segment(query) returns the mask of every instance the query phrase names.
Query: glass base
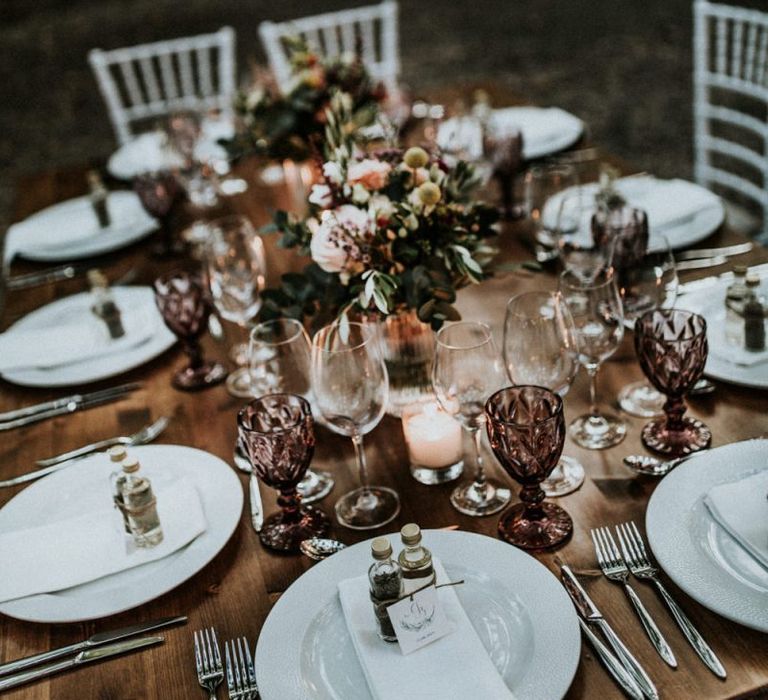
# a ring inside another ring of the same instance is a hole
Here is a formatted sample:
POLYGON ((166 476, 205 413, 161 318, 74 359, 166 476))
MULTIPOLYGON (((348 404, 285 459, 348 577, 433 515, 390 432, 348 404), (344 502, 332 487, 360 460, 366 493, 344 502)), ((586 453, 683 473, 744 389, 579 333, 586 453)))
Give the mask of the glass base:
POLYGON ((569 434, 576 444, 587 449, 605 449, 620 443, 626 435, 627 426, 619 417, 609 414, 585 414, 575 419, 569 426, 569 434))
POLYGON ((188 391, 192 391, 204 389, 221 383, 227 376, 227 371, 224 366, 216 362, 205 362, 200 366, 195 368, 191 367, 187 367, 179 371, 173 376, 172 385, 179 390, 188 391))
POLYGON ((330 522, 327 516, 320 511, 308 506, 301 506, 301 519, 295 522, 285 522, 285 515, 282 511, 267 518, 259 535, 262 544, 271 549, 288 552, 300 552, 299 546, 302 541, 314 537, 325 537, 330 529, 330 522))
POLYGON ((480 486, 473 482, 459 486, 451 493, 450 502, 457 511, 469 516, 478 517, 494 514, 504 509, 511 499, 511 490, 501 486, 497 483, 489 480, 480 486))
POLYGON ((378 486, 371 486, 367 488, 359 488, 347 493, 338 500, 335 506, 335 511, 340 524, 351 529, 364 530, 377 528, 391 522, 400 512, 400 501, 396 492, 389 488, 378 486))
POLYGON ((251 380, 251 373, 248 368, 242 367, 229 374, 226 384, 228 393, 233 396, 240 398, 254 398, 254 386, 251 380))
POLYGON ((304 477, 297 486, 297 490, 301 497, 303 503, 307 504, 316 502, 328 495, 333 488, 335 483, 331 474, 325 471, 316 471, 309 468, 304 477))
POLYGON ((464 462, 462 460, 453 464, 440 468, 431 468, 421 466, 411 463, 410 468, 410 472, 414 479, 420 483, 427 485, 434 485, 441 484, 453 481, 459 477, 463 472, 464 462))
POLYGON ((646 418, 656 417, 664 414, 663 407, 666 398, 646 381, 638 381, 625 385, 618 394, 618 401, 622 410, 631 415, 646 418))
POLYGON ((573 492, 580 488, 585 479, 585 470, 581 463, 576 459, 566 456, 562 456, 554 469, 548 478, 541 482, 540 486, 547 497, 560 497, 573 492))
POLYGON ((643 428, 641 436, 643 444, 649 449, 668 456, 680 456, 708 448, 711 442, 712 434, 710 429, 700 420, 689 417, 682 418, 683 429, 678 431, 669 431, 666 426, 666 418, 662 417, 649 423, 643 428))
POLYGON ((539 520, 530 520, 523 517, 526 506, 521 502, 508 510, 499 520, 498 531, 500 538, 520 548, 529 550, 546 549, 562 544, 570 538, 573 530, 573 523, 571 518, 565 510, 553 503, 542 503, 539 507, 544 516, 539 520))

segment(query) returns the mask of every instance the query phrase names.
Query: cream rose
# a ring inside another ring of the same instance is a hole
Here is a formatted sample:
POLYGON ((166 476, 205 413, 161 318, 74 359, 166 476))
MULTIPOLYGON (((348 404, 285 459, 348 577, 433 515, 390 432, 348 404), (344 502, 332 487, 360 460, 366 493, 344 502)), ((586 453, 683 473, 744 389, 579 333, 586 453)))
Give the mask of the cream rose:
POLYGON ((324 271, 332 273, 340 273, 350 266, 354 261, 350 259, 357 253, 358 249, 357 241, 363 238, 371 229, 371 221, 367 212, 352 205, 344 205, 334 210, 326 210, 322 212, 320 222, 317 227, 311 227, 313 235, 310 244, 310 253, 312 258, 324 271))
POLYGON ((366 159, 359 162, 350 164, 347 173, 347 180, 351 185, 360 184, 370 190, 378 190, 384 187, 387 183, 388 176, 391 170, 391 166, 385 162, 372 159, 366 159))
POLYGON ((326 185, 322 184, 316 184, 312 186, 310 194, 308 198, 309 202, 325 209, 332 205, 331 189, 326 185))

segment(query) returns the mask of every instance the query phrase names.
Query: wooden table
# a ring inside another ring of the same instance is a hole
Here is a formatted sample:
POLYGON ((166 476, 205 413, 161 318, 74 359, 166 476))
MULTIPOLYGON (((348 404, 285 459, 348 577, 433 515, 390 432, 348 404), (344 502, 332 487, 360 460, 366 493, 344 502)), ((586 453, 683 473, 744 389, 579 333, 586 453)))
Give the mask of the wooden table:
MULTIPOLYGON (((192 630, 215 624, 220 639, 244 635, 254 642, 274 602, 312 563, 302 556, 281 556, 264 549, 250 526, 247 504, 234 536, 210 564, 178 588, 134 610, 102 620, 70 625, 31 624, 0 616, 0 662, 78 641, 93 633, 173 614, 189 615, 189 625, 165 631, 164 645, 11 692, 9 698, 183 699, 204 697, 197 684, 192 653, 192 630)), ((630 428, 623 444, 607 451, 586 451, 567 441, 565 451, 583 461, 588 477, 581 490, 560 500, 575 522, 574 537, 559 553, 576 569, 588 590, 653 677, 664 698, 718 698, 753 697, 768 690, 768 636, 734 624, 700 606, 671 585, 672 590, 728 669, 728 680, 720 681, 702 665, 650 588, 640 584, 636 588, 673 647, 680 664, 675 672, 661 661, 644 636, 623 592, 598 573, 588 528, 633 519, 643 524, 646 505, 656 481, 635 477, 621 465, 621 456, 641 451, 640 432, 644 420, 625 416, 630 428)), ((236 413, 241 404, 221 386, 199 393, 183 393, 170 388, 170 374, 183 360, 176 347, 151 362, 119 378, 98 383, 98 388, 124 381, 142 380, 144 387, 126 400, 1 435, 0 480, 31 470, 33 461, 107 436, 130 433, 157 416, 174 414, 173 421, 158 441, 202 448, 231 463, 236 413)), ((399 422, 388 416, 367 438, 367 451, 373 482, 394 487, 402 498, 402 513, 385 530, 392 533, 411 520, 428 529, 451 525, 495 537, 498 516, 476 519, 460 515, 447 500, 453 484, 427 488, 411 479, 399 422)), ((715 447, 765 432, 768 393, 718 383, 715 395, 691 401, 690 413, 705 420, 713 430, 715 447)), ((489 322, 500 339, 506 299, 515 292, 555 287, 553 274, 509 273, 461 292, 459 306, 465 318, 489 322)), ((85 190, 81 171, 68 171, 27 178, 20 183, 16 219, 85 190)), ((332 517, 334 499, 357 484, 351 442, 319 428, 315 466, 333 471, 337 487, 319 506, 332 517)), ((620 693, 586 645, 568 698, 620 697, 620 693)), ((52 299, 84 289, 83 278, 10 295, 1 328, 52 299)), ((600 372, 599 395, 602 403, 614 402, 619 387, 642 376, 628 341, 600 372)), ((139 283, 148 283, 168 265, 148 260, 143 243, 104 259, 103 266, 112 280, 136 266, 139 283)), ((249 214, 259 225, 269 219, 268 209, 284 201, 285 192, 255 187, 230 201, 231 209, 249 214)), ((63 395, 63 391, 31 390, 0 382, 0 411, 63 395)), ((503 261, 530 259, 518 225, 509 225, 500 239, 503 261)), ((587 410, 587 382, 582 374, 565 399, 567 420, 587 410)), ((269 243, 270 266, 274 272, 290 268, 296 262, 269 243)), ((337 526, 332 534, 350 544, 378 533, 358 533, 337 526)), ((742 237, 723 229, 705 242, 706 246, 742 241, 742 237)), ((768 251, 759 249, 737 260, 752 263, 768 260, 768 251)), ((207 351, 225 359, 226 347, 206 340, 207 351)), ((274 494, 262 486, 267 513, 275 510, 274 494)), ((1 506, 24 487, 0 490, 1 506)), ((489 453, 485 454, 492 473, 508 481, 489 453)), ((553 552, 536 556, 554 571, 553 552)), ((0 562, 0 575, 13 562, 0 562)))

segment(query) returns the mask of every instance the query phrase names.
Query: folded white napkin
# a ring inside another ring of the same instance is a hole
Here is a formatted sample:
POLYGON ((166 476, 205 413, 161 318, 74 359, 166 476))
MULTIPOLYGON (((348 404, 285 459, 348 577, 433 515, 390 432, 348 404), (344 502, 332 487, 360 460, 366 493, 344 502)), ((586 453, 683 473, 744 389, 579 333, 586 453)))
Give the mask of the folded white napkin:
POLYGON ((768 469, 759 472, 736 481, 715 486, 705 495, 704 502, 711 515, 719 525, 768 571, 768 469))
POLYGON ((145 342, 156 333, 159 313, 150 299, 147 304, 126 308, 120 308, 125 335, 117 339, 110 339, 107 324, 89 311, 84 313, 81 320, 69 322, 61 325, 37 329, 13 328, 0 335, 0 372, 31 368, 50 368, 80 362, 102 356, 119 353, 145 342))
MULTIPOLYGON (((514 697, 499 674, 452 588, 448 587, 438 589, 438 594, 447 616, 455 629, 448 635, 407 655, 402 654, 397 643, 386 643, 377 636, 377 625, 370 600, 367 575, 339 582, 339 594, 344 616, 372 696, 376 700, 434 700, 438 698, 472 698, 501 700, 514 697)), ((434 560, 438 583, 448 582, 449 578, 438 560, 434 560)))
POLYGON ((112 502, 105 476, 104 500, 105 508, 59 522, 48 523, 39 527, 9 532, 0 534, 0 562, 4 562, 3 574, 0 578, 0 603, 42 593, 50 593, 82 584, 165 557, 183 547, 206 530, 206 521, 200 498, 194 486, 182 479, 162 485, 156 492, 158 512, 164 536, 162 542, 153 548, 143 549, 126 546, 127 537, 112 502))
POLYGON ((712 327, 708 334, 708 340, 709 352, 712 356, 735 365, 746 367, 751 367, 759 365, 768 361, 768 349, 760 351, 750 351, 742 347, 728 343, 725 335, 723 327, 712 327))

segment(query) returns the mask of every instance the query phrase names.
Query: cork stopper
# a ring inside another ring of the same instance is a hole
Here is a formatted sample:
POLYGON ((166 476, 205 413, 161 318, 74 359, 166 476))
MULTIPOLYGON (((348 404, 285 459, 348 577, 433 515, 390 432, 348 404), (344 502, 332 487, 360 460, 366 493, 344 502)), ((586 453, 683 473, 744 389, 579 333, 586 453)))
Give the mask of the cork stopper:
POLYGON ((746 265, 735 265, 733 269, 733 271, 734 275, 739 276, 746 276, 748 268, 746 265))
POLYGON ((92 288, 107 288, 109 285, 107 278, 101 270, 97 268, 94 268, 87 271, 87 277, 89 284, 92 288))
POLYGON ((401 536, 402 542, 406 545, 417 545, 421 540, 421 534, 420 527, 414 523, 409 523, 401 528, 401 536))
POLYGON ((118 463, 122 461, 127 458, 127 453, 126 449, 122 446, 115 446, 108 449, 107 453, 110 459, 114 463, 118 463))
POLYGON ((384 560, 390 558, 392 554, 392 548, 388 539, 384 537, 380 537, 373 540, 371 544, 371 552, 374 559, 379 560, 384 560))
POLYGON ((761 282, 760 275, 756 272, 751 272, 747 275, 745 284, 749 287, 755 288, 760 286, 761 282))
POLYGON ((125 473, 134 473, 138 471, 140 467, 139 461, 134 457, 130 457, 125 460, 122 465, 122 468, 125 473))

